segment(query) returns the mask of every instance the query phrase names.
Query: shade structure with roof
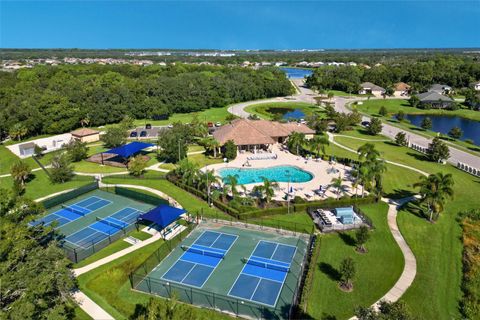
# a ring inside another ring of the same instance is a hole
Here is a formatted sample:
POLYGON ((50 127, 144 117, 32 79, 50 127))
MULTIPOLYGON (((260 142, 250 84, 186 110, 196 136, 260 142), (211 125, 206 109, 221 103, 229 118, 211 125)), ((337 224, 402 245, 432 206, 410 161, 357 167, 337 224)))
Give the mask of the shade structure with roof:
POLYGON ((104 164, 103 155, 104 154, 113 154, 118 156, 124 159, 127 159, 138 154, 139 153, 143 150, 154 146, 154 144, 136 141, 111 149, 101 153, 102 155, 102 164, 104 164))
POLYGON ((157 225, 161 231, 165 229, 174 222, 178 220, 182 215, 186 213, 186 210, 170 206, 165 204, 161 204, 148 212, 140 216, 138 220, 141 221, 146 221, 151 222, 157 225))

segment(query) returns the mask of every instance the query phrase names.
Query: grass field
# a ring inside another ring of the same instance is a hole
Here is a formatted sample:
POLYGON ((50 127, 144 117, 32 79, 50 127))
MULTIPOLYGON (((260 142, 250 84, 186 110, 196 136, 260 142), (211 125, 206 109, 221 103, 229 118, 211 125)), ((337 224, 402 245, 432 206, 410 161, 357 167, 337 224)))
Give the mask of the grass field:
MULTIPOLYGON (((42 170, 33 172, 30 179, 26 184, 25 195, 26 196, 32 199, 36 199, 42 197, 58 192, 70 189, 78 188, 86 184, 93 182, 93 177, 85 176, 80 176, 76 175, 71 181, 66 182, 62 184, 52 184, 47 175, 42 170)), ((11 177, 0 178, 0 187, 11 188, 13 184, 13 181, 11 177)))
MULTIPOLYGON (((461 259, 462 245, 460 240, 461 232, 460 228, 455 220, 457 213, 462 210, 478 207, 478 194, 480 194, 480 180, 449 165, 443 165, 426 161, 424 156, 405 147, 400 147, 388 142, 374 142, 376 147, 385 159, 409 165, 430 173, 443 172, 452 174, 455 182, 454 190, 455 194, 454 200, 447 203, 444 212, 436 223, 432 224, 405 209, 401 211, 398 218, 399 227, 415 255, 417 259, 417 275, 412 286, 402 298, 416 315, 423 319, 445 319, 460 318, 458 310, 458 302, 461 295, 460 287, 461 275, 461 259)), ((347 138, 337 137, 336 141, 355 149, 365 142, 347 138)), ((393 172, 387 172, 386 177, 390 176, 393 172)))
POLYGON ((320 109, 317 105, 301 102, 272 102, 270 103, 261 103, 250 105, 244 109, 246 111, 256 115, 263 119, 270 120, 274 119, 274 114, 267 111, 270 108, 288 108, 292 110, 299 109, 307 115, 314 113, 320 113, 320 109))
MULTIPOLYGON (((20 159, 7 148, 3 145, 0 145, 0 174, 6 174, 10 173, 10 169, 13 164, 20 159)), ((59 151, 49 153, 45 154, 41 159, 40 157, 40 162, 44 165, 49 165, 51 160, 55 155, 59 153, 59 151)), ((32 170, 39 167, 37 163, 30 157, 22 160, 29 165, 32 170)))
POLYGON ((372 219, 375 229, 370 232, 370 238, 366 244, 369 253, 360 254, 355 251, 354 238, 354 232, 336 233, 319 236, 319 247, 320 253, 317 265, 313 266, 315 270, 313 285, 308 300, 307 313, 314 319, 332 317, 327 319, 349 319, 354 313, 354 309, 359 306, 369 306, 384 295, 398 279, 403 269, 404 263, 403 256, 388 228, 387 219, 388 204, 382 203, 362 206, 362 210, 372 219), (338 288, 339 276, 338 270, 341 260, 349 256, 354 259, 357 271, 354 281, 354 290, 346 293, 338 288))
POLYGON ((135 125, 140 126, 144 126, 146 122, 155 125, 165 125, 172 124, 176 122, 186 123, 190 123, 196 116, 200 121, 213 122, 219 122, 224 123, 226 118, 229 114, 227 110, 228 106, 227 107, 217 108, 213 108, 207 109, 203 111, 187 113, 175 113, 166 120, 162 120, 140 119, 135 120, 135 125))
POLYGON ((191 213, 194 214, 198 212, 203 212, 203 215, 214 217, 217 215, 226 215, 214 207, 209 207, 207 203, 174 185, 164 178, 164 175, 158 172, 147 172, 145 175, 145 179, 134 178, 127 176, 113 176, 104 178, 103 182, 111 184, 124 184, 141 185, 159 190, 167 194, 180 203, 182 207, 191 213))

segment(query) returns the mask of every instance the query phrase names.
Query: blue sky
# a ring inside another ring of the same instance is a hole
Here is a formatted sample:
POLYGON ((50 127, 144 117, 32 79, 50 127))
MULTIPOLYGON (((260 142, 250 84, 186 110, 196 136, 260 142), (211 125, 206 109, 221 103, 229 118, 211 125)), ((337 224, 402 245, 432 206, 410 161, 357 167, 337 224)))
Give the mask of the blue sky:
POLYGON ((470 1, 312 1, 200 1, 51 1, 0 1, 0 47, 5 48, 183 48, 250 49, 383 48, 480 47, 480 0, 470 1))

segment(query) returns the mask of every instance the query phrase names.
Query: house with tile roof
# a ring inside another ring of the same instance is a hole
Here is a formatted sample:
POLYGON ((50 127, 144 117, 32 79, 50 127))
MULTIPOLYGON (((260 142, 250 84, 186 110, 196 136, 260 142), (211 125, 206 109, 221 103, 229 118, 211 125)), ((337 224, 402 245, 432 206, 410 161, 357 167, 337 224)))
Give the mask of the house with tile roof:
POLYGON ((383 88, 370 82, 365 82, 360 85, 361 88, 358 93, 361 94, 371 94, 375 96, 379 97, 385 94, 386 90, 383 88))
POLYGON ((450 107, 454 102, 454 100, 447 96, 446 96, 434 91, 429 91, 417 95, 420 101, 420 104, 424 106, 424 108, 437 108, 442 109, 450 107))

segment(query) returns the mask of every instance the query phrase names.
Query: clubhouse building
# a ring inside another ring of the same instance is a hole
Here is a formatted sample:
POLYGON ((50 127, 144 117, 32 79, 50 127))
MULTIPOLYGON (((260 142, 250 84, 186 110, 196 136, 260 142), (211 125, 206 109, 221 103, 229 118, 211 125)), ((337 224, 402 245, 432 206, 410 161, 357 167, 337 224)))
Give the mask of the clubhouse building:
POLYGON ((263 120, 258 120, 236 119, 230 123, 222 126, 213 132, 213 136, 222 147, 227 141, 232 140, 238 148, 239 151, 250 151, 256 153, 256 151, 260 149, 267 150, 272 145, 279 143, 284 143, 289 135, 294 132, 297 132, 305 134, 306 140, 312 138, 316 131, 303 124, 293 122, 285 123, 263 120))

